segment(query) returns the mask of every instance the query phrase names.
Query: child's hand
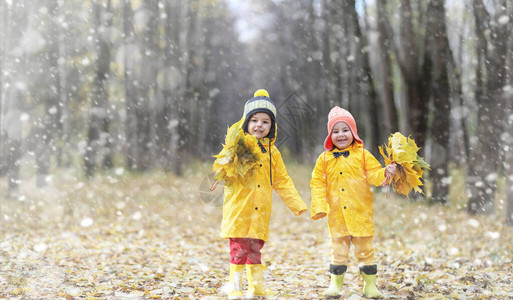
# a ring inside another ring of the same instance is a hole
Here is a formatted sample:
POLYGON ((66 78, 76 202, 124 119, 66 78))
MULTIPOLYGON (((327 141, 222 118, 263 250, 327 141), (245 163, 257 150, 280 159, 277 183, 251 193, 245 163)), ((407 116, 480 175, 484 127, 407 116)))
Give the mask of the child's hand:
POLYGON ((397 172, 397 166, 396 162, 391 162, 385 169, 385 178, 383 182, 382 181, 381 186, 386 186, 390 184, 395 176, 397 172))
POLYGON ((392 178, 396 175, 397 171, 397 164, 394 162, 392 162, 386 167, 385 172, 385 177, 392 178))
POLYGON ((315 214, 312 218, 314 220, 316 220, 326 217, 327 214, 323 212, 315 214))

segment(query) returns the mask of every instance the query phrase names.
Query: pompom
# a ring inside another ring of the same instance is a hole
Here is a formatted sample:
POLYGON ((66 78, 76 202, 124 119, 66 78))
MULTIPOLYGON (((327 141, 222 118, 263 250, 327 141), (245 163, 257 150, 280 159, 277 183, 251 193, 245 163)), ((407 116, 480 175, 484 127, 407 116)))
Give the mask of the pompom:
POLYGON ((268 98, 270 98, 269 93, 264 89, 260 89, 258 90, 254 93, 254 97, 264 96, 268 98))

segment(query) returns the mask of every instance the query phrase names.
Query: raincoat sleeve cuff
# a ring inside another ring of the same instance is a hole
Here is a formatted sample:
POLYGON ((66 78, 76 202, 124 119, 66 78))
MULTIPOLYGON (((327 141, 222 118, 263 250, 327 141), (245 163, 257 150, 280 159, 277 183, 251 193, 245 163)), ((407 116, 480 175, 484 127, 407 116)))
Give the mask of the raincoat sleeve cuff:
POLYGON ((320 202, 322 201, 318 199, 314 199, 312 200, 311 213, 311 217, 313 220, 317 220, 322 218, 326 216, 328 211, 328 207, 326 202, 320 202))
POLYGON ((313 220, 318 220, 323 218, 326 217, 327 214, 324 212, 318 212, 320 213, 316 213, 316 214, 311 216, 313 220))
POLYGON ((307 208, 306 208, 299 210, 295 215, 295 216, 299 216, 306 212, 307 210, 307 208))

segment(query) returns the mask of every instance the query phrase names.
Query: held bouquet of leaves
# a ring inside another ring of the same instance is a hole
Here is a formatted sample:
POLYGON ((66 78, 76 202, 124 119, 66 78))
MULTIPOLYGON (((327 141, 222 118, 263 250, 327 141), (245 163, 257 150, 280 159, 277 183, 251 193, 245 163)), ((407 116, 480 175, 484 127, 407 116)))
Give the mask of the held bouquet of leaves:
POLYGON ((222 151, 218 155, 214 155, 216 159, 213 165, 214 176, 215 180, 210 190, 214 190, 219 182, 223 180, 228 184, 237 181, 241 182, 245 185, 250 185, 252 181, 249 179, 254 171, 262 154, 257 140, 253 135, 245 134, 241 126, 244 119, 241 119, 240 121, 234 124, 228 129, 222 151))
POLYGON ((396 192, 407 196, 412 189, 418 192, 422 193, 422 189, 419 187, 423 185, 421 179, 425 169, 430 169, 429 165, 423 158, 418 155, 418 148, 414 140, 409 137, 405 137, 401 133, 397 132, 389 136, 388 145, 384 146, 386 154, 381 146, 379 148, 380 152, 384 159, 386 166, 388 166, 393 163, 397 163, 397 172, 393 177, 387 176, 382 184, 385 186, 390 185, 396 192))

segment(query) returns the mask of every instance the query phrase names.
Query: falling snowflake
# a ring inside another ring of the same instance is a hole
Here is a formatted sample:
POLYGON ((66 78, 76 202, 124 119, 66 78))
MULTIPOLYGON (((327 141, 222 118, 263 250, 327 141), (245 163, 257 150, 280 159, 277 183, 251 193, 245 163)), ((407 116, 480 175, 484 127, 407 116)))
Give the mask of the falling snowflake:
POLYGON ((93 224, 93 220, 91 218, 87 217, 83 219, 82 219, 80 223, 80 226, 84 227, 86 227, 84 228, 89 227, 93 224))

